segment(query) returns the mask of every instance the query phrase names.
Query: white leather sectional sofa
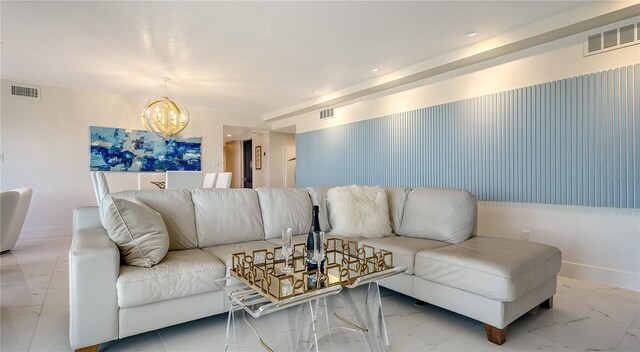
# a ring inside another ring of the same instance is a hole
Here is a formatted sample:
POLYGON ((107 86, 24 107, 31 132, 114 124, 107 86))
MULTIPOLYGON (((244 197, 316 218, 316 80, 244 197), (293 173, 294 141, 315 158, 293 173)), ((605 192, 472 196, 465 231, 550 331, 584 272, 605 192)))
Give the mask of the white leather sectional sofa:
MULTIPOLYGON (((320 227, 330 234, 331 222, 326 194, 329 187, 312 187, 308 189, 217 189, 130 191, 111 195, 117 197, 133 196, 161 214, 169 233, 169 252, 160 263, 150 268, 122 265, 118 249, 108 236, 100 221, 97 207, 83 207, 75 210, 73 216, 73 240, 69 256, 70 286, 70 344, 75 349, 94 347, 101 343, 225 312, 227 303, 221 289, 214 281, 227 275, 232 253, 279 246, 281 228, 292 227, 299 235, 294 240, 303 242, 310 226, 312 204, 320 205, 320 227)), ((476 198, 466 191, 428 188, 386 188, 391 222, 395 235, 376 239, 357 239, 362 243, 393 251, 395 265, 407 265, 407 272, 382 281, 380 285, 483 322, 489 339, 498 344, 504 342, 507 325, 537 305, 550 306, 556 290, 556 277, 560 268, 561 254, 557 248, 537 243, 476 236, 476 198)))

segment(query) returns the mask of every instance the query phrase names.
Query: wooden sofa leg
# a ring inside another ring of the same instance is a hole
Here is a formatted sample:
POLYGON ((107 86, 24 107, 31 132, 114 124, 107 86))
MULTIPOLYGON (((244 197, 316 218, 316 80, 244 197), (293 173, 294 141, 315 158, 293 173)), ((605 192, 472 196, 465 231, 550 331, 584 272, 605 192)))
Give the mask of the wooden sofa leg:
POLYGON ((541 307, 546 309, 550 309, 553 308, 553 296, 552 296, 540 304, 541 307))
POLYGON ((99 346, 99 344, 97 345, 95 345, 87 347, 81 348, 74 351, 76 352, 95 352, 98 350, 99 346))
POLYGON ((507 326, 502 329, 497 328, 488 324, 484 323, 484 327, 488 340, 493 343, 498 345, 502 345, 505 341, 506 340, 507 326))

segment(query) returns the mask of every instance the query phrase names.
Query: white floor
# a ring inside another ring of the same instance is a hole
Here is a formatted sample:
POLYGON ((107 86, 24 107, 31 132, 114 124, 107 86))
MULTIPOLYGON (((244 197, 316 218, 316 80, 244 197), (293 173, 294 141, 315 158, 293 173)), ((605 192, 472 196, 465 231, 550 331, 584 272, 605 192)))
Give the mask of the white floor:
MULTIPOLYGON (((500 347, 487 342, 481 323, 430 305, 416 307, 412 298, 383 289, 383 302, 392 351, 640 351, 640 293, 567 278, 560 278, 554 309, 536 309, 510 325, 506 343, 500 347)), ((46 239, 21 241, 12 252, 0 256, 1 310, 0 351, 70 351, 68 339, 68 270, 67 255, 70 243, 70 237, 51 237, 46 239)), ((220 351, 224 349, 226 318, 223 314, 104 344, 100 346, 100 351, 220 351)), ((283 351, 289 332, 286 327, 293 313, 279 312, 253 322, 267 342, 283 351)), ((333 350, 366 350, 358 334, 340 334, 333 337, 333 350)), ((238 329, 239 351, 259 351, 263 350, 246 326, 241 324, 238 329)))

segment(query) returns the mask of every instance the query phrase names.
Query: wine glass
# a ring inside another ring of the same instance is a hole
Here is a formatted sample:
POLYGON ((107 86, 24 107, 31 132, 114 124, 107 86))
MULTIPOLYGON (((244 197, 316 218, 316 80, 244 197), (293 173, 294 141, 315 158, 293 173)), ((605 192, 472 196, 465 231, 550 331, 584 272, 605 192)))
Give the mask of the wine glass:
POLYGON ((313 259, 318 263, 318 267, 322 272, 322 262, 324 259, 326 253, 325 249, 324 242, 325 233, 321 231, 314 233, 314 242, 313 259))
POLYGON ((292 234, 293 228, 287 228, 282 230, 282 237, 283 243, 282 250, 282 254, 285 260, 285 266, 282 270, 283 274, 289 275, 293 273, 293 268, 289 265, 288 260, 289 262, 289 257, 292 253, 292 234))

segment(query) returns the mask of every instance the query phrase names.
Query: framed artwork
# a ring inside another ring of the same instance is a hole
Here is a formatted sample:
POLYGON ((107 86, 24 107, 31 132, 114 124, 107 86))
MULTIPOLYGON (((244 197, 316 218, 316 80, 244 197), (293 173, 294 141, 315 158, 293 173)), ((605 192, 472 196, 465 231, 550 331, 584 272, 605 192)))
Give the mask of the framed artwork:
POLYGON ((261 146, 256 146, 255 149, 255 169, 257 170, 261 170, 262 168, 262 150, 261 146))
POLYGON ((98 171, 148 172, 174 170, 201 171, 201 136, 179 136, 173 139, 165 140, 147 131, 104 127, 90 126, 90 170, 98 171))

